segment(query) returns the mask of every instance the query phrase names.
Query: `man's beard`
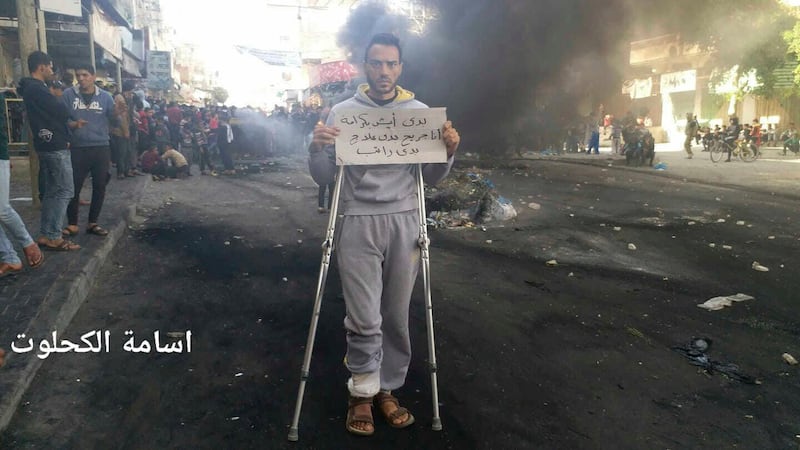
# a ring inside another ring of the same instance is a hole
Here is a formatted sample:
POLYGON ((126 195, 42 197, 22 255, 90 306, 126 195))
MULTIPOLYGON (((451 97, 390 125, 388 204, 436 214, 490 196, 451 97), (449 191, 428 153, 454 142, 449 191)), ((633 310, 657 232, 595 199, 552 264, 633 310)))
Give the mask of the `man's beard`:
POLYGON ((393 93, 396 89, 398 83, 392 83, 386 91, 382 91, 378 88, 378 84, 380 80, 374 81, 368 78, 367 81, 371 92, 375 94, 381 94, 381 95, 389 93, 393 93))

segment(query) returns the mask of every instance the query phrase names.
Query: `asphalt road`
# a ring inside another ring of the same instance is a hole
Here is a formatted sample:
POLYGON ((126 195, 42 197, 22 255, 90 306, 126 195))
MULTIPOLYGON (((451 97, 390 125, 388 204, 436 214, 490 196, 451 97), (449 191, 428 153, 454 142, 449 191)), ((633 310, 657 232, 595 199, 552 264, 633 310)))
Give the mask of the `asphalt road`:
POLYGON ((786 351, 800 357, 797 256, 800 245, 796 199, 738 188, 714 186, 595 165, 534 161, 524 168, 495 169, 484 172, 519 210, 517 220, 480 229, 432 231, 433 296, 443 432, 430 431, 430 393, 420 281, 412 308, 412 336, 415 354, 406 386, 396 394, 417 415, 417 425, 397 431, 379 422, 374 438, 355 438, 345 432, 344 308, 334 266, 323 305, 297 444, 287 441, 320 260, 320 249, 326 218, 316 213, 316 189, 301 161, 284 161, 267 173, 236 178, 193 177, 185 181, 153 183, 145 198, 141 221, 115 249, 93 292, 63 336, 76 339, 89 330, 109 330, 112 350, 104 354, 52 354, 38 374, 4 438, 3 448, 148 449, 177 448, 452 449, 583 448, 796 448, 800 443, 798 366, 788 366, 780 356, 786 351), (135 353, 122 350, 129 329, 138 339, 191 330, 192 353, 135 353), (710 339, 709 360, 737 365, 745 381, 694 365, 672 347, 686 345, 694 336, 710 339), (738 293, 756 297, 717 312, 696 307, 712 297, 738 293), (755 260, 770 271, 752 269, 755 260))

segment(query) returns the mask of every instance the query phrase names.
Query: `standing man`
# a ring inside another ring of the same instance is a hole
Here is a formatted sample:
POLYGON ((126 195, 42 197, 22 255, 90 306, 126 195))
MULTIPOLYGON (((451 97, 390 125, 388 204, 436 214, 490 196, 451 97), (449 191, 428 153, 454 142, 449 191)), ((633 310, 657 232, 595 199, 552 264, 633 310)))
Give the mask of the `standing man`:
MULTIPOLYGON (((420 265, 418 199, 415 165, 369 165, 345 167, 341 196, 343 217, 337 248, 338 263, 347 311, 344 321, 347 344, 345 364, 352 375, 347 383, 350 396, 346 427, 349 432, 359 435, 371 435, 375 432, 371 408, 374 401, 391 427, 402 428, 414 423, 414 418, 390 393, 403 386, 411 358, 408 314, 411 295, 420 265)), ((368 84, 360 85, 354 97, 334 106, 325 125, 317 124, 309 150, 309 163, 311 174, 317 184, 326 185, 334 181, 336 171, 334 143, 340 129, 335 127, 337 111, 341 108, 419 109, 428 107, 414 98, 414 94, 396 85, 402 70, 402 53, 398 39, 390 34, 378 34, 373 37, 365 51, 364 66, 368 84)), ((423 180, 434 185, 449 173, 460 137, 449 121, 443 126, 443 138, 447 149, 448 163, 424 165, 423 180)))
POLYGON ((686 119, 685 136, 684 148, 687 154, 687 159, 692 159, 693 155, 692 148, 692 141, 698 133, 699 124, 694 117, 692 113, 686 113, 686 119))
POLYGON ((181 124, 183 117, 181 109, 175 102, 171 102, 169 106, 166 110, 166 114, 168 119, 168 126, 170 133, 170 141, 175 149, 179 149, 181 138, 181 124))
MULTIPOLYGON (((44 249, 65 251, 78 250, 80 246, 62 238, 61 228, 68 203, 74 196, 73 174, 68 141, 68 130, 69 114, 64 104, 52 95, 46 84, 53 79, 52 60, 45 52, 35 51, 30 54, 27 62, 31 77, 22 79, 18 92, 22 95, 30 123, 35 151, 38 155, 40 167, 40 176, 44 177, 45 192, 42 198, 40 233, 37 243, 44 249)), ((80 128, 84 122, 69 122, 70 127, 80 128)))
POLYGON ((116 117, 116 126, 111 128, 110 147, 113 158, 116 165, 117 179, 125 179, 127 175, 132 177, 130 164, 131 142, 131 130, 129 118, 129 105, 122 93, 119 93, 114 96, 114 113, 116 117))
POLYGON ((92 196, 86 233, 105 237, 109 232, 98 225, 97 221, 104 201, 106 187, 110 177, 110 158, 109 135, 110 124, 117 125, 118 121, 115 112, 115 102, 109 93, 95 85, 95 70, 91 65, 83 64, 75 69, 78 85, 65 91, 63 99, 68 108, 71 119, 75 121, 83 121, 83 126, 75 128, 71 139, 72 147, 72 163, 74 174, 74 196, 67 209, 68 226, 63 233, 76 236, 79 230, 78 219, 80 191, 88 174, 92 175, 92 196))

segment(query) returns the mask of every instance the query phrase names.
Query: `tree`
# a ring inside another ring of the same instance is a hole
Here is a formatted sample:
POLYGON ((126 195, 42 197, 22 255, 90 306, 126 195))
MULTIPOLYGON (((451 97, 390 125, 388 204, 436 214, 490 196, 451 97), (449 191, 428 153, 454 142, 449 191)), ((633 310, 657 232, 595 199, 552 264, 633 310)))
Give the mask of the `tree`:
MULTIPOLYGON (((797 22, 792 30, 786 32, 784 36, 789 46, 789 50, 795 54, 796 60, 800 54, 800 22, 797 22)), ((794 76, 795 91, 800 91, 800 63, 795 69, 794 73, 795 77, 794 76)))
POLYGON ((212 97, 216 103, 223 104, 225 103, 229 96, 228 92, 225 88, 221 87, 214 87, 212 90, 212 97))

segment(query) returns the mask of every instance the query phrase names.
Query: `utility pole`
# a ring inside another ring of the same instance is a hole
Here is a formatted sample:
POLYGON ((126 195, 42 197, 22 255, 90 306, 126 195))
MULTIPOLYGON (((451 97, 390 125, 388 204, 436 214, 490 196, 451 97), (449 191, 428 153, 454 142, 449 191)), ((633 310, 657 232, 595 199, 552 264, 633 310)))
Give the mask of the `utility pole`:
POLYGON ((18 18, 18 31, 20 47, 20 57, 23 68, 23 72, 27 74, 27 57, 33 52, 39 50, 39 46, 37 32, 37 10, 35 0, 16 0, 16 7, 18 18))
POLYGON ((44 11, 37 7, 38 30, 39 46, 40 51, 47 53, 46 26, 44 11))
POLYGON ((92 6, 87 10, 88 14, 88 18, 87 22, 89 43, 90 61, 91 66, 96 70, 96 60, 94 44, 94 27, 93 23, 94 17, 94 7, 92 6))
MULTIPOLYGON (((23 73, 30 75, 27 70, 27 58, 31 53, 40 49, 40 44, 43 43, 44 47, 41 51, 46 51, 46 42, 43 13, 38 10, 35 0, 16 0, 16 5, 18 20, 18 34, 20 46, 20 57, 23 73), (38 15, 41 19, 40 26, 36 24, 38 15)), ((27 132, 29 171, 31 186, 32 202, 35 207, 40 207, 38 175, 39 169, 39 160, 33 145, 33 137, 27 118, 24 127, 27 132)))

